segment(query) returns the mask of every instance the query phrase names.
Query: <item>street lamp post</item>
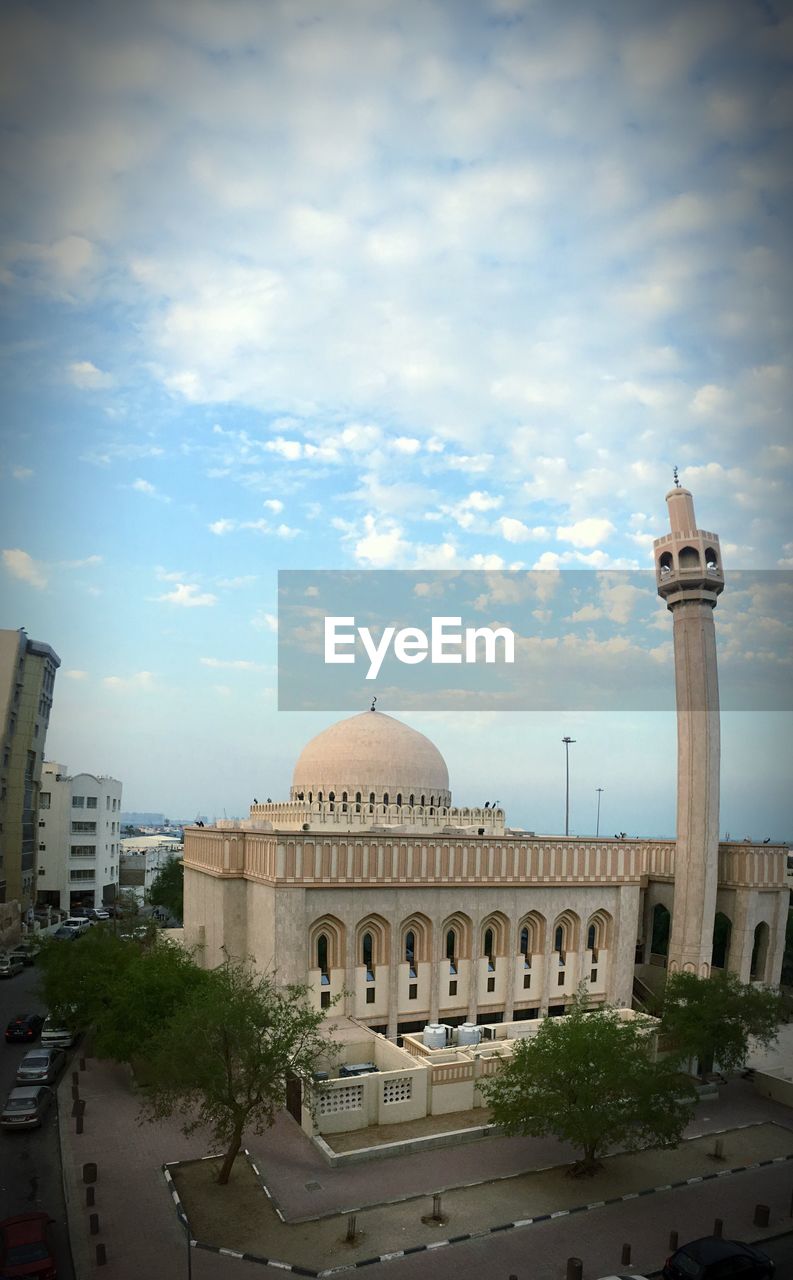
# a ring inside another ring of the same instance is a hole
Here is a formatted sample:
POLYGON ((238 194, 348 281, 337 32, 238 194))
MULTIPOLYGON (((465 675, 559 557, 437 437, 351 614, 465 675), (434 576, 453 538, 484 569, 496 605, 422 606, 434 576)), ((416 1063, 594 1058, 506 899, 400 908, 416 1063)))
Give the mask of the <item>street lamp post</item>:
POLYGON ((565 835, 569 836, 569 745, 577 741, 568 736, 564 736, 562 740, 565 746, 566 774, 565 814, 565 835))
POLYGON ((603 787, 596 788, 597 796, 597 810, 596 833, 596 840, 599 836, 600 809, 601 803, 601 796, 604 789, 603 787))

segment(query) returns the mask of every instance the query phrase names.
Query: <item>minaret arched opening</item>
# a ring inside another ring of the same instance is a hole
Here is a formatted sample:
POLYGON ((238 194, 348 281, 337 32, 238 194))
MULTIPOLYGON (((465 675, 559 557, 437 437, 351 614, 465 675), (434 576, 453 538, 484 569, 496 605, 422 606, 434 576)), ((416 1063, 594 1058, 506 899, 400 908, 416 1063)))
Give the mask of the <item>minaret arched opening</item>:
POLYGON ((750 980, 762 982, 766 981, 766 976, 770 934, 768 924, 760 921, 756 927, 754 933, 754 940, 750 968, 750 980))
POLYGON ((671 915, 667 907, 658 902, 653 911, 652 925, 651 954, 666 958, 668 954, 671 920, 671 915))
POLYGON ((732 921, 722 912, 717 912, 714 917, 713 940, 713 947, 711 961, 712 968, 723 969, 728 968, 732 928, 732 921))

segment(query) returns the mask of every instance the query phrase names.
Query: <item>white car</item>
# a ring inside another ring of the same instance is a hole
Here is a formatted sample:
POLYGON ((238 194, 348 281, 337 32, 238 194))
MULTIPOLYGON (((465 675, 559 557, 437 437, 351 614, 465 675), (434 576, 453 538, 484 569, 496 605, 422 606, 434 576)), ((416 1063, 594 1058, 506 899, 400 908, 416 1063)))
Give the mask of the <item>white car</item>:
POLYGON ((51 1015, 47 1015, 41 1033, 41 1045, 47 1047, 69 1048, 74 1045, 77 1037, 68 1027, 63 1026, 59 1020, 53 1019, 51 1015))
POLYGON ((61 927, 72 929, 84 932, 91 927, 92 921, 86 917, 70 917, 63 921, 61 927))

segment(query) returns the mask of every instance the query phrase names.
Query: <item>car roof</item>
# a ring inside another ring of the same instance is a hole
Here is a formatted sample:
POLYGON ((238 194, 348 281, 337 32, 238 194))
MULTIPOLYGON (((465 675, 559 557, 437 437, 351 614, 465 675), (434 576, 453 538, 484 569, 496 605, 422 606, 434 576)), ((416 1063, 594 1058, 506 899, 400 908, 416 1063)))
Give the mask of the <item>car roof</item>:
POLYGON ((27 1022, 42 1016, 42 1015, 31 1013, 19 1013, 11 1018, 8 1025, 11 1026, 21 1023, 27 1022))
POLYGON ((44 1224, 48 1222, 51 1216, 47 1213, 40 1211, 33 1211, 4 1220, 0 1224, 0 1230, 4 1233, 8 1244, 15 1245, 31 1242, 40 1238, 44 1224))
POLYGON ((47 1057, 60 1052, 61 1054, 62 1050, 54 1046, 41 1045, 42 1046, 31 1049, 26 1052, 22 1060, 23 1063, 34 1058, 47 1057))
POLYGON ((19 1086, 12 1089, 9 1094, 9 1098, 27 1098, 32 1099, 36 1097, 44 1086, 40 1085, 32 1086, 19 1086))
POLYGON ((750 1256, 754 1255, 754 1250, 742 1242, 711 1236, 700 1238, 683 1246, 679 1249, 699 1262, 708 1262, 717 1261, 732 1256, 737 1252, 742 1251, 750 1256))

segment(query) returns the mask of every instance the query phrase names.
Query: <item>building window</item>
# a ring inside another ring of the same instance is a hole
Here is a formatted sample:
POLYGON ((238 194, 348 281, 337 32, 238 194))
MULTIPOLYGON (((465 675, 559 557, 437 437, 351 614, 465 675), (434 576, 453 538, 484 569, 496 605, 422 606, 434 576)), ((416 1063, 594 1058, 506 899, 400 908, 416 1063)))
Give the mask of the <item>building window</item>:
POLYGON ((408 990, 408 996, 409 1000, 416 1000, 418 995, 418 983, 410 983, 408 990))
POLYGON ((588 929, 587 938, 587 949, 595 952, 596 944, 597 939, 596 934, 596 928, 594 924, 591 924, 588 929))
POLYGON ((495 991, 495 977, 488 977, 487 982, 487 992, 491 993, 495 991))
POLYGON ((330 991, 322 991, 320 994, 320 1005, 322 1009, 326 1009, 330 1007, 331 1000, 330 991))
POLYGON ((96 847, 92 845, 72 845, 70 848, 70 858, 94 858, 96 855, 96 847))
POLYGON ((591 983, 596 983, 597 981, 598 972, 597 968, 591 968, 590 979, 591 983))
POLYGON ((72 808, 85 808, 85 796, 72 796, 72 808))
POLYGON ((456 933, 454 929, 450 929, 447 933, 446 938, 446 956, 449 962, 449 972, 453 975, 457 975, 456 956, 457 944, 456 933))
POLYGON ((73 833, 96 833, 96 822, 78 821, 72 821, 71 828, 73 833))
POLYGON ((39 828, 45 828, 46 826, 46 821, 44 820, 39 820, 38 824, 39 828))
POLYGON ((409 977, 416 977, 417 973, 415 965, 415 935, 414 931, 410 930, 405 934, 405 961, 409 966, 409 977))
POLYGON ((317 951, 317 965, 321 974, 321 985, 330 985, 328 961, 328 937, 324 933, 319 935, 316 945, 317 951))
POLYGON ((457 987, 458 985, 456 980, 449 981, 449 996, 457 996, 457 987))
POLYGON ((366 992, 366 1003, 371 1004, 375 1003, 375 987, 367 987, 366 992))
POLYGON ((366 982, 372 982, 376 979, 373 970, 373 941, 371 933, 368 932, 363 935, 362 942, 362 962, 366 971, 366 982))
POLYGON ((488 928, 485 932, 484 939, 484 950, 487 960, 489 971, 495 971, 494 950, 494 934, 492 928, 488 928))
POLYGON ((564 931, 562 926, 558 926, 555 931, 554 940, 554 949, 558 956, 558 964, 563 967, 565 964, 564 939, 564 931))
POLYGON ((86 798, 86 808, 91 809, 97 809, 97 797, 90 796, 86 798))
POLYGON ((38 847, 40 852, 41 851, 46 851, 46 844, 42 842, 40 842, 38 847))
POLYGON ((558 973, 557 984, 559 986, 563 986, 565 981, 565 975, 563 971, 558 973))
POLYGON ((93 868, 89 869, 74 869, 70 871, 70 881, 93 881, 95 878, 95 873, 93 868))
POLYGON ((531 985, 531 973, 526 973, 528 974, 524 974, 523 983, 524 989, 529 989, 531 985))

